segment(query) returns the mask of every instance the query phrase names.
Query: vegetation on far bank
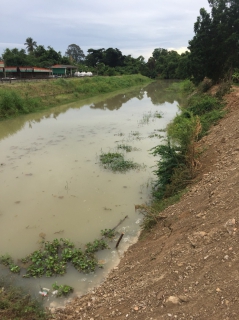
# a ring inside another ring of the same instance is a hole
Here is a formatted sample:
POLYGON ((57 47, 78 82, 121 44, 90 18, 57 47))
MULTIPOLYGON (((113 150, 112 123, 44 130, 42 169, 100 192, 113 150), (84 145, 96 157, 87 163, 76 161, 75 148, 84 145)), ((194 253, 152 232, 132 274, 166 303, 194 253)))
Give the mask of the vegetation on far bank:
POLYGON ((4 84, 0 86, 0 120, 16 116, 20 114, 25 114, 67 103, 107 93, 126 88, 148 83, 152 80, 141 75, 133 75, 129 76, 125 75, 124 76, 110 77, 106 77, 98 76, 89 78, 64 78, 36 81, 17 82, 9 84, 4 84))

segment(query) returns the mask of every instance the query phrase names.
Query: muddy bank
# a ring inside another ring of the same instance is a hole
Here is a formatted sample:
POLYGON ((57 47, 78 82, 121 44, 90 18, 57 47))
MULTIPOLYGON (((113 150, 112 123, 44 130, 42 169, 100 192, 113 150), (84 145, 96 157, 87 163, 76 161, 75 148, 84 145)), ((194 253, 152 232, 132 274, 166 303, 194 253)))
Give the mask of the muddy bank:
POLYGON ((152 231, 149 235, 130 247, 116 268, 111 271, 107 279, 103 284, 87 295, 74 299, 64 309, 53 310, 55 319, 140 319, 144 320, 169 319, 238 319, 239 301, 237 281, 239 277, 238 272, 238 240, 239 172, 238 168, 239 158, 239 88, 235 88, 232 92, 226 96, 228 115, 210 130, 209 135, 205 137, 197 144, 202 153, 200 160, 201 166, 200 174, 183 197, 180 202, 166 209, 162 214, 168 218, 161 221, 152 231))

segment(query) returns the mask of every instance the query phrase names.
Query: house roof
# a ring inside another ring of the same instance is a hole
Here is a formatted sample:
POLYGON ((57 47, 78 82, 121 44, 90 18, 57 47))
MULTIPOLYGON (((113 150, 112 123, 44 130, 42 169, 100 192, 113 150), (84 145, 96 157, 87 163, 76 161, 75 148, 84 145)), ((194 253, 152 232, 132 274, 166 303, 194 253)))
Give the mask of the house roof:
POLYGON ((33 71, 33 67, 19 67, 20 71, 23 72, 32 72, 33 71))
POLYGON ((69 65, 63 65, 58 64, 51 66, 52 70, 54 68, 58 68, 73 69, 77 69, 77 66, 69 65))
POLYGON ((5 71, 8 72, 17 72, 17 67, 5 67, 5 71))
POLYGON ((48 68, 32 67, 34 68, 34 72, 52 72, 52 70, 48 68))

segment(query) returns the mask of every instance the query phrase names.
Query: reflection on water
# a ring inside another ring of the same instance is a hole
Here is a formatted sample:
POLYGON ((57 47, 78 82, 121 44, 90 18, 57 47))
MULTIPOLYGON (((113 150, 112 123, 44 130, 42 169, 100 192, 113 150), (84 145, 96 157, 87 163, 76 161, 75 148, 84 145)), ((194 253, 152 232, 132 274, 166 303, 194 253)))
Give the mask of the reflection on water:
POLYGON ((0 126, 0 229, 1 235, 0 254, 8 253, 16 260, 25 256, 39 248, 40 234, 46 234, 46 240, 51 241, 55 238, 68 238, 81 248, 86 243, 100 237, 100 230, 112 228, 127 214, 128 218, 117 228, 116 238, 109 244, 111 249, 98 253, 98 257, 104 262, 104 268, 88 275, 80 274, 69 266, 67 274, 64 278, 47 278, 23 280, 14 276, 14 280, 29 286, 31 292, 37 293, 40 287, 50 287, 56 281, 60 284, 67 284, 73 286, 78 294, 82 294, 102 281, 110 269, 117 264, 121 255, 130 244, 136 241, 142 217, 135 209, 135 204, 149 202, 153 168, 156 159, 148 151, 156 145, 163 142, 163 138, 157 134, 158 130, 164 129, 178 111, 178 101, 176 96, 170 97, 169 92, 165 93, 161 83, 154 83, 145 87, 135 88, 86 100, 82 102, 61 106, 39 113, 20 117, 2 122, 0 126), (117 147, 123 144, 132 146, 132 152, 125 153, 125 158, 141 164, 141 170, 133 170, 125 174, 113 173, 103 168, 98 161, 101 152, 113 152, 118 151, 117 147), (114 249, 116 242, 122 232, 126 233, 118 250, 114 249), (164 115, 161 119, 154 116, 157 111, 164 115))

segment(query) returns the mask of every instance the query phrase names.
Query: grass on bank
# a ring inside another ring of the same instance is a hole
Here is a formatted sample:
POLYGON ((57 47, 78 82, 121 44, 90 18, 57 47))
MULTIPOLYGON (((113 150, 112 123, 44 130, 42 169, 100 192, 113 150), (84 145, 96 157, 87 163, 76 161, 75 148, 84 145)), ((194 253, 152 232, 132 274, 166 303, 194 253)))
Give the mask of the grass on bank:
POLYGON ((0 85, 0 120, 15 116, 32 112, 79 100, 84 99, 106 93, 112 92, 117 90, 148 83, 152 80, 141 75, 125 75, 119 76, 108 77, 98 76, 87 78, 74 78, 66 79, 62 78, 37 81, 35 80, 23 82, 7 83, 0 85))
POLYGON ((142 225, 143 231, 149 231, 160 219, 160 212, 170 205, 179 201, 181 196, 185 191, 187 187, 197 175, 200 165, 200 158, 199 160, 200 150, 196 150, 196 142, 206 135, 211 126, 217 124, 220 119, 223 118, 226 112, 224 108, 223 96, 230 90, 231 83, 223 83, 219 85, 216 91, 213 95, 207 92, 212 88, 212 82, 208 78, 196 88, 188 81, 181 82, 173 84, 172 90, 179 90, 187 93, 189 97, 185 105, 180 106, 180 112, 167 127, 167 136, 165 144, 156 146, 151 150, 152 154, 160 158, 157 162, 156 168, 153 173, 157 176, 154 184, 153 193, 154 200, 151 206, 146 209, 141 210, 144 215, 144 219, 142 225))
POLYGON ((40 302, 34 299, 21 288, 16 287, 11 285, 11 284, 6 282, 6 279, 0 278, 0 319, 3 320, 45 320, 52 319, 49 312, 46 310, 40 302))

